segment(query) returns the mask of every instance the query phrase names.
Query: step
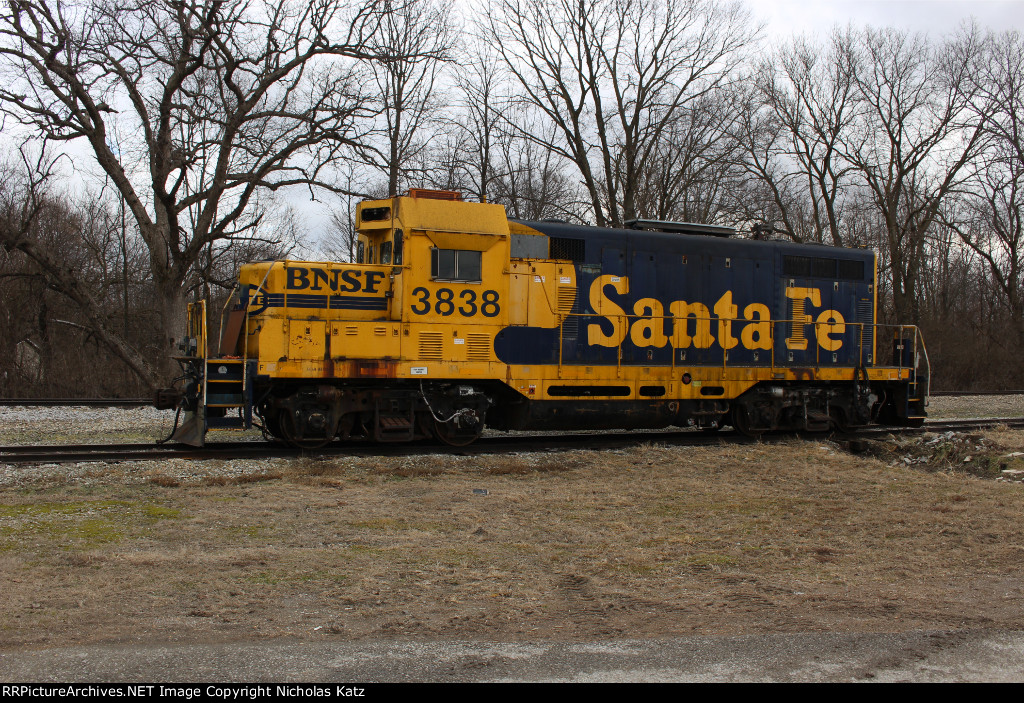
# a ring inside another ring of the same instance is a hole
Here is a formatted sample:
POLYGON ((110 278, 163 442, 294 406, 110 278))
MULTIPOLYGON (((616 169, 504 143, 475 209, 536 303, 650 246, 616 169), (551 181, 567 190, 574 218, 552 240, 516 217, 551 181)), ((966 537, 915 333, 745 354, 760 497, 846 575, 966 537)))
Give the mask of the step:
POLYGON ((245 400, 243 393, 213 393, 208 391, 206 397, 206 407, 239 407, 244 406, 245 400))
POLYGON ((379 414, 377 424, 374 432, 376 441, 406 441, 411 440, 414 436, 414 423, 412 418, 408 415, 389 415, 379 414))
POLYGON ((225 429, 244 429, 244 419, 236 416, 227 416, 223 417, 206 417, 207 427, 210 430, 225 429))
POLYGON ((389 416, 381 415, 379 419, 379 423, 382 429, 389 430, 407 429, 412 427, 412 423, 408 416, 389 416))
POLYGON ((243 380, 243 374, 241 368, 230 368, 224 371, 217 368, 212 367, 207 370, 207 377, 208 382, 234 382, 241 383, 243 380))

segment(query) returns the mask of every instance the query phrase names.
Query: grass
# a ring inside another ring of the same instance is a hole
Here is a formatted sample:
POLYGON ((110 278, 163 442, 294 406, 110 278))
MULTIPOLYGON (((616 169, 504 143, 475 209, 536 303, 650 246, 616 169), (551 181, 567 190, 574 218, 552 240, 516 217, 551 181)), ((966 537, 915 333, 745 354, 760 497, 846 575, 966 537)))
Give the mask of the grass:
POLYGON ((178 520, 182 510, 142 501, 108 500, 78 500, 65 502, 49 502, 0 505, 0 550, 9 552, 18 551, 31 544, 63 550, 88 550, 104 544, 119 542, 126 539, 144 537, 161 521, 178 520))
MULTIPOLYGON (((936 451, 922 464, 903 464, 904 446, 892 446, 875 456, 853 456, 826 442, 685 447, 647 445, 624 451, 504 456, 298 460, 224 476, 222 483, 209 470, 141 469, 141 477, 164 476, 175 482, 125 481, 134 469, 59 480, 51 475, 28 487, 0 491, 0 572, 7 590, 0 606, 0 648, 57 642, 124 641, 137 637, 168 638, 449 636, 494 639, 677 635, 684 632, 740 633, 797 630, 1024 626, 1024 581, 1018 572, 1024 541, 1024 484, 990 481, 965 471, 936 468, 952 454, 936 451)), ((1003 432, 983 456, 1001 456, 1024 441, 1024 433, 1003 432)))

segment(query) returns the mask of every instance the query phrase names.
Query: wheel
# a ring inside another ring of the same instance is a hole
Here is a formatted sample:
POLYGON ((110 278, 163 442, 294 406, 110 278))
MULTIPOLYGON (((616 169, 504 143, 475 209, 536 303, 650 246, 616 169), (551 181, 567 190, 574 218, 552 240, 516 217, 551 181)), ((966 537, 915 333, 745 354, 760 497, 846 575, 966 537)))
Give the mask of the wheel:
POLYGON ((433 428, 435 437, 443 443, 452 446, 460 447, 469 445, 481 436, 483 428, 483 423, 479 422, 469 427, 460 427, 456 425, 454 421, 445 422, 441 422, 435 419, 433 428))
POLYGON ((282 441, 285 439, 282 432, 280 424, 280 415, 275 411, 267 411, 260 415, 263 422, 264 438, 268 440, 273 440, 282 441))
POLYGON ((738 404, 732 408, 732 426, 741 434, 752 439, 757 439, 763 434, 764 430, 752 428, 749 412, 745 406, 738 404))
POLYGON ((845 412, 840 408, 833 407, 830 411, 830 417, 831 431, 840 434, 848 434, 852 431, 852 427, 847 421, 845 412))
POLYGON ((281 412, 278 416, 278 420, 282 437, 289 445, 301 449, 312 450, 321 448, 329 444, 333 441, 333 434, 321 437, 305 437, 300 434, 296 428, 294 418, 292 412, 281 412))

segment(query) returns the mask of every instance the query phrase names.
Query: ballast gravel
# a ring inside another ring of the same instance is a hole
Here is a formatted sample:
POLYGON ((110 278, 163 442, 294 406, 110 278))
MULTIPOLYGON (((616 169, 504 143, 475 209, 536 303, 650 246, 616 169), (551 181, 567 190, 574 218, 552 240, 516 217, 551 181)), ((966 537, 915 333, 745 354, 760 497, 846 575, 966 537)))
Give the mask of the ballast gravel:
MULTIPOLYGON (((54 407, 0 407, 0 445, 22 445, 131 442, 150 443, 163 439, 170 433, 174 422, 174 411, 160 410, 151 407, 103 408, 76 406, 54 407)), ((99 462, 22 466, 0 465, 0 486, 5 487, 45 484, 54 481, 84 485, 114 479, 132 483, 199 484, 216 480, 239 481, 259 480, 279 476, 295 460, 284 458, 211 460, 174 459, 125 462, 114 464, 99 462)), ((1024 416, 1024 395, 1008 396, 941 396, 930 399, 929 416, 935 419, 1024 416)), ((254 431, 225 433, 211 439, 261 441, 260 432, 254 431)))

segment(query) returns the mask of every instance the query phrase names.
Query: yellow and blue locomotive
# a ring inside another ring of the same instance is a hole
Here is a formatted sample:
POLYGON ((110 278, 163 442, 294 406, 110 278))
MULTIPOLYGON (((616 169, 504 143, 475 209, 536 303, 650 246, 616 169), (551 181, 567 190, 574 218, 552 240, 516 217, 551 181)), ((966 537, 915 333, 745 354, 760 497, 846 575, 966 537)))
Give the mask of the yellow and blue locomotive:
POLYGON ((187 419, 174 435, 178 441, 202 445, 209 429, 262 427, 266 434, 303 448, 356 437, 385 442, 430 437, 458 446, 475 440, 485 427, 503 430, 698 427, 714 429, 728 424, 751 436, 773 429, 849 429, 871 424, 914 425, 924 422, 928 380, 927 355, 916 327, 876 325, 877 272, 871 251, 736 238, 727 227, 635 220, 625 230, 509 220, 502 205, 465 202, 454 192, 412 190, 410 195, 360 203, 357 210, 358 254, 356 263, 272 261, 243 265, 235 291, 221 317, 219 345, 208 353, 204 305, 192 305, 182 361, 190 381, 179 397, 187 419))

